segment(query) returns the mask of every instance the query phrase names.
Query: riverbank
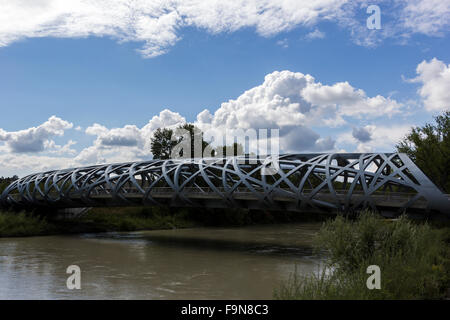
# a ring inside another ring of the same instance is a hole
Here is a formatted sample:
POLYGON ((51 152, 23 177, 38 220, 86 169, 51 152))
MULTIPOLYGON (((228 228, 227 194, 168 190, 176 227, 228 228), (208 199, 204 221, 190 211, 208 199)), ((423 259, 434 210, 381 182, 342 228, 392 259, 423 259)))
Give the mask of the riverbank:
POLYGON ((150 210, 146 208, 96 208, 90 210, 88 213, 80 217, 72 218, 67 218, 28 212, 0 212, 0 237, 17 237, 82 233, 121 231, 154 230, 159 229, 168 229, 192 227, 196 225, 193 221, 188 221, 185 216, 185 212, 177 212, 170 214, 164 214, 156 210, 150 210))
POLYGON ((314 242, 316 252, 323 252, 327 258, 324 263, 322 271, 308 275, 293 273, 290 279, 275 291, 275 298, 282 299, 317 300, 345 299, 450 299, 449 291, 450 285, 450 228, 433 226, 423 222, 411 221, 405 217, 392 221, 383 219, 371 212, 365 212, 354 220, 344 218, 340 216, 323 224, 316 236, 314 242), (379 271, 379 280, 368 281, 376 287, 369 290, 367 285, 368 279, 374 271, 367 272, 369 266, 375 266, 379 271))
POLYGON ((260 224, 314 221, 323 221, 328 217, 315 214, 299 214, 288 212, 273 212, 256 210, 234 209, 179 208, 151 207, 116 207, 112 208, 93 208, 79 218, 63 218, 44 212, 8 212, 0 211, 0 237, 17 237, 82 233, 91 233, 119 231, 158 230, 210 226, 219 227, 244 226, 260 224))

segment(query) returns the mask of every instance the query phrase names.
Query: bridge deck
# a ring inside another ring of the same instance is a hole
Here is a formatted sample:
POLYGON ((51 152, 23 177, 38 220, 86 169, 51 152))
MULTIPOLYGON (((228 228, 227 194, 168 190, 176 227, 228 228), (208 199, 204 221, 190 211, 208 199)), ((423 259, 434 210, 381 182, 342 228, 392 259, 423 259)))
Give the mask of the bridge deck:
MULTIPOLYGON (((346 191, 336 192, 336 196, 330 193, 322 192, 313 193, 312 190, 307 190, 300 195, 303 197, 326 203, 332 203, 338 200, 340 204, 344 204, 348 201, 349 205, 365 201, 369 201, 378 207, 402 208, 417 195, 411 193, 387 192, 374 193, 368 197, 362 192, 353 192, 351 198, 346 191)), ((125 189, 126 192, 120 194, 120 201, 129 200, 131 204, 136 204, 145 199, 151 198, 162 203, 177 197, 193 201, 212 200, 222 201, 225 196, 220 192, 225 190, 218 189, 219 193, 208 188, 204 188, 200 190, 197 188, 186 188, 177 194, 170 188, 153 188, 152 190, 144 189, 144 193, 136 189, 125 189), (145 192, 149 194, 146 198, 145 192)), ((51 193, 46 197, 39 195, 35 195, 34 198, 43 202, 51 202, 58 207, 58 202, 65 203, 69 200, 74 202, 74 207, 95 206, 99 206, 118 205, 113 192, 106 190, 93 192, 89 195, 90 203, 84 203, 82 194, 71 193, 69 197, 62 199, 58 197, 59 193, 51 193)), ((271 200, 282 203, 290 203, 297 202, 297 194, 291 190, 279 188, 271 192, 271 200)), ((233 200, 243 202, 257 202, 265 199, 263 190, 257 190, 261 192, 259 193, 237 190, 233 192, 233 200)), ((409 208, 420 209, 426 209, 427 203, 426 199, 421 198, 414 201, 409 208)), ((16 201, 20 201, 20 194, 10 194, 16 201)), ((450 194, 448 197, 450 203, 450 194)))

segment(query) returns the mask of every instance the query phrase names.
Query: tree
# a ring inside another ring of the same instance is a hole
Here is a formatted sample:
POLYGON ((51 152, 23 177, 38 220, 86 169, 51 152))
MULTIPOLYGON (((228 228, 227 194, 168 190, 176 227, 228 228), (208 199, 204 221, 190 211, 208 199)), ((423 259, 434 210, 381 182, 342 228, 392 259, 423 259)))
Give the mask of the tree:
POLYGON ((242 144, 234 142, 232 145, 226 146, 217 147, 215 156, 218 157, 224 157, 237 156, 244 155, 244 148, 242 144))
POLYGON ((180 150, 179 155, 181 157, 186 157, 191 158, 202 157, 205 152, 205 149, 209 148, 206 152, 209 156, 213 152, 208 142, 203 139, 203 131, 194 125, 189 123, 185 123, 177 128, 175 131, 175 135, 178 142, 176 143, 181 143, 185 139, 190 139, 190 154, 184 155, 185 149, 180 150), (196 150, 196 143, 201 143, 201 152, 199 146, 197 146, 198 150, 196 150))
POLYGON ((17 177, 19 176, 15 175, 12 177, 0 177, 0 194, 13 182, 19 178, 17 177))
POLYGON ((151 139, 151 150, 154 159, 169 159, 173 148, 177 143, 177 141, 172 139, 173 137, 173 132, 171 129, 163 128, 158 128, 154 133, 151 139))
MULTIPOLYGON (((183 157, 183 156, 192 158, 202 156, 206 148, 210 148, 209 143, 203 139, 203 132, 192 124, 187 123, 182 125, 181 125, 174 130, 166 128, 158 128, 151 139, 151 150, 154 159, 168 159, 172 157, 172 152, 178 152, 178 157, 183 157), (185 148, 181 147, 182 143, 186 139, 190 139, 190 146, 185 149, 190 148, 190 154, 184 155, 185 148), (201 154, 197 155, 194 151, 200 152, 200 150, 195 150, 195 143, 201 141, 201 154), (176 146, 180 147, 179 150, 173 150, 176 146)), ((208 152, 211 154, 212 150, 208 152)))
POLYGON ((427 176, 442 190, 447 193, 450 193, 450 138, 449 134, 450 128, 450 111, 446 111, 435 118, 435 124, 428 123, 421 127, 413 127, 403 140, 396 146, 398 152, 406 153, 427 176))

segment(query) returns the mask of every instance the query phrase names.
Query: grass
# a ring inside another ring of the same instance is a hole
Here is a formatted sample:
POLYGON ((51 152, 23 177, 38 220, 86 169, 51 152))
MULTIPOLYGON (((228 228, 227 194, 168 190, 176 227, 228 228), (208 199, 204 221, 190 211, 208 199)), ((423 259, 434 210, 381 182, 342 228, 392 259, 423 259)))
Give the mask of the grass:
POLYGON ((233 208, 223 209, 197 208, 140 207, 106 207, 104 208, 93 208, 84 215, 78 218, 55 219, 55 215, 45 210, 33 213, 27 212, 0 212, 0 237, 45 235, 54 234, 98 232, 119 231, 130 231, 181 228, 200 226, 242 226, 256 224, 279 223, 306 221, 322 221, 326 217, 316 214, 303 214, 299 215, 291 212, 279 212, 233 208))
MULTIPOLYGON (((94 208, 75 222, 90 226, 98 231, 130 231, 143 230, 166 229, 194 227, 195 223, 187 218, 187 210, 177 210, 171 211, 165 208, 155 207, 126 207, 122 208, 94 208)), ((73 219, 67 222, 73 224, 73 219)))
POLYGON ((92 209, 85 215, 78 218, 64 219, 57 219, 51 215, 47 215, 27 212, 0 212, 0 237, 13 237, 32 236, 56 234, 96 232, 121 231, 131 231, 191 227, 196 224, 186 218, 186 212, 182 210, 178 210, 172 213, 165 211, 161 208, 133 207, 126 208, 96 208, 92 209))
POLYGON ((324 223, 315 240, 316 251, 325 253, 326 259, 322 271, 309 275, 301 275, 296 272, 274 293, 275 298, 280 299, 437 299, 445 297, 450 284, 450 265, 449 234, 448 229, 436 229, 425 223, 418 224, 402 217, 396 221, 385 220, 370 212, 364 212, 355 221, 339 216, 335 219, 324 223), (381 289, 369 290, 365 284, 370 275, 365 271, 369 265, 376 265, 380 267, 381 273, 381 289))
POLYGON ((22 236, 37 235, 43 235, 52 233, 56 231, 55 226, 50 223, 44 218, 34 215, 30 213, 20 212, 19 213, 13 212, 0 212, 0 237, 22 236))

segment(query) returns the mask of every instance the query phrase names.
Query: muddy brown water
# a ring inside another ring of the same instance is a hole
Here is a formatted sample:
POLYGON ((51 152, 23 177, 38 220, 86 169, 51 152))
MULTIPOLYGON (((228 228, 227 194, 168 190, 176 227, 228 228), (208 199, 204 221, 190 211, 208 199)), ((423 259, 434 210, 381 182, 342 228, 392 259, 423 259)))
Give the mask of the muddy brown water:
POLYGON ((119 233, 108 233, 0 239, 0 299, 272 299, 273 291, 294 272, 307 273, 317 272, 321 258, 312 253, 311 240, 320 227, 320 223, 304 223, 300 224, 266 225, 237 228, 199 228, 119 233), (69 275, 66 271, 69 265, 78 265, 81 271, 81 289, 69 290, 65 284, 69 275))

